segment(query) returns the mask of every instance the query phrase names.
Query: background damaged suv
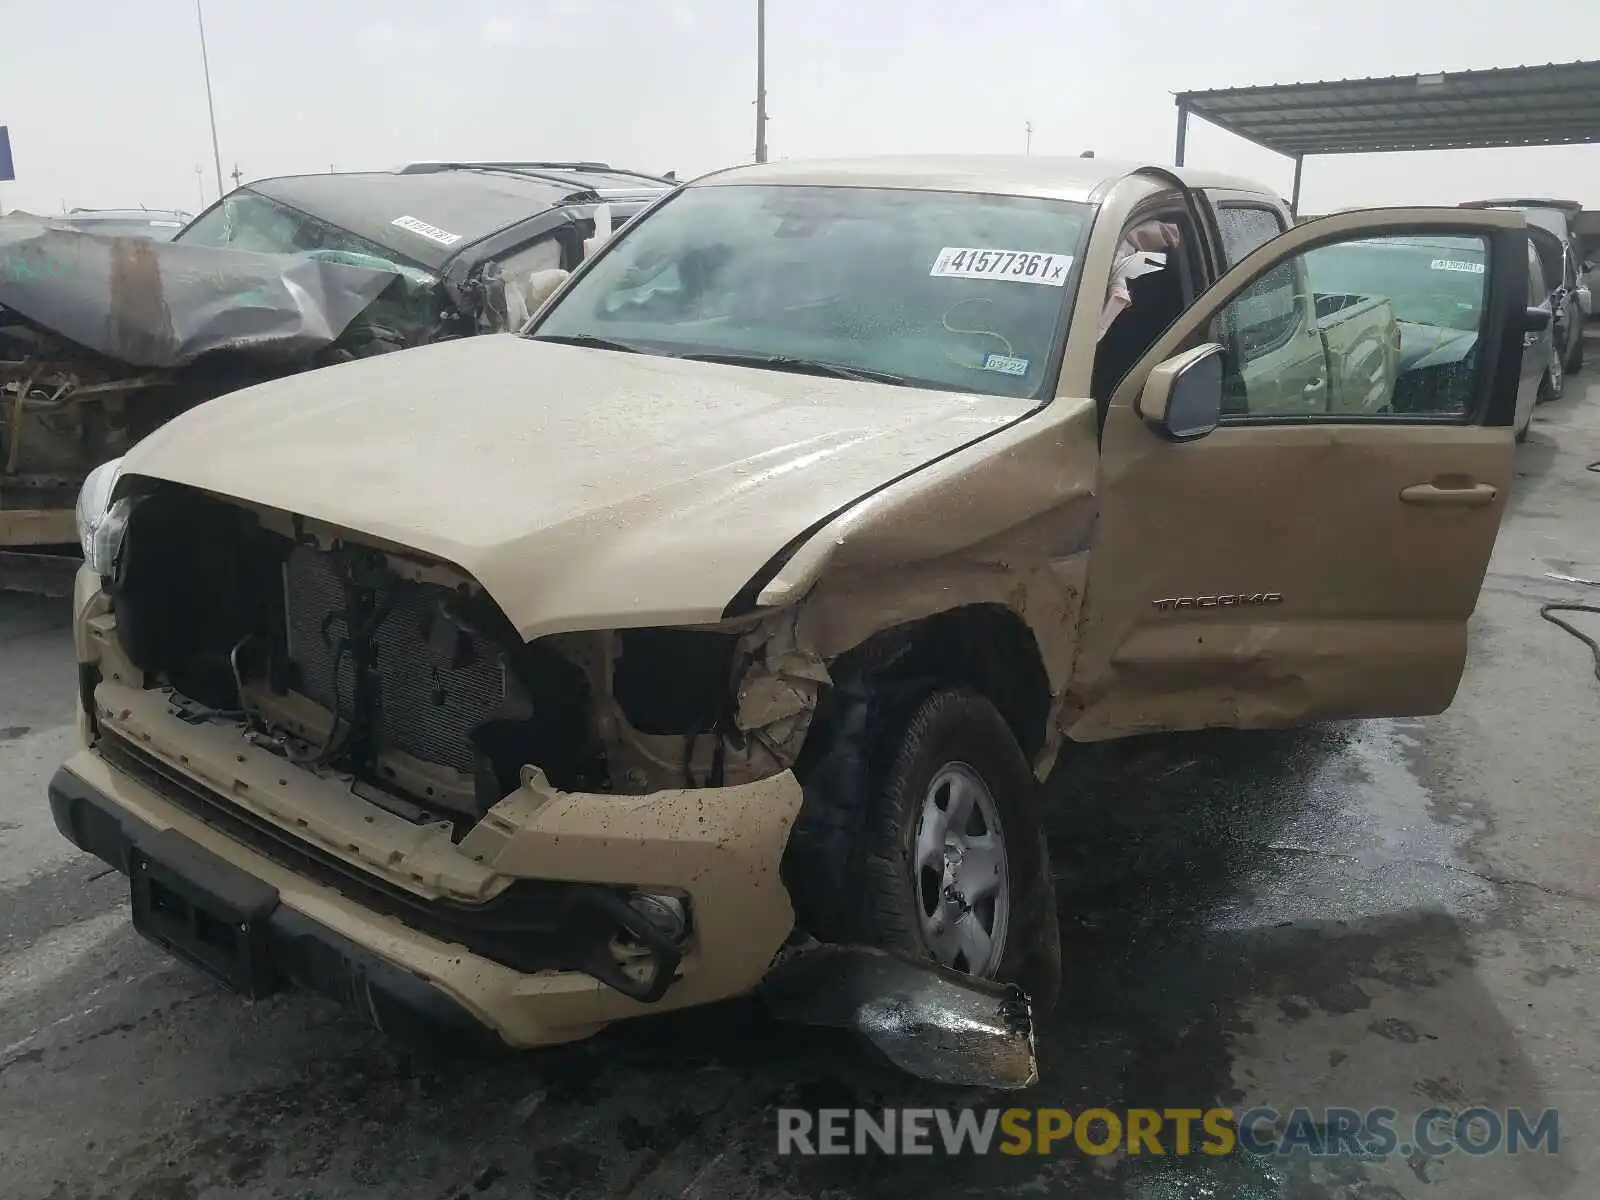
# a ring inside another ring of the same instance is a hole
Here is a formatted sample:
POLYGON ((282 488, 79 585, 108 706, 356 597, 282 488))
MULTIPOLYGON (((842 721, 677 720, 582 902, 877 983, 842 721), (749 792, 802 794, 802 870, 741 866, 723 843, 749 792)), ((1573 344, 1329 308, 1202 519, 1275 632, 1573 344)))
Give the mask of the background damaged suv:
POLYGON ((231 391, 319 366, 475 334, 519 330, 548 291, 547 277, 581 261, 586 247, 669 191, 676 181, 591 162, 411 163, 397 170, 329 173, 258 180, 229 193, 165 242, 129 230, 126 213, 0 221, 0 588, 68 595, 77 564, 72 503, 87 474, 177 414, 231 391))
POLYGON ((274 381, 184 414, 87 482, 78 512, 87 554, 75 596, 84 746, 53 779, 50 803, 66 837, 128 873, 137 928, 250 996, 296 981, 348 999, 386 1025, 411 1008, 489 1028, 519 1047, 580 1038, 616 1019, 766 989, 784 1016, 861 1028, 903 1065, 932 1076, 1020 1086, 1035 1077, 1028 1017, 1048 1010, 1061 986, 1057 918, 1037 786, 1065 742, 1155 731, 1443 711, 1456 692, 1472 613, 1512 478, 1512 427, 1523 334, 1550 317, 1526 306, 1527 238, 1520 215, 1455 209, 1348 212, 1295 226, 1270 191, 1227 178, 1096 160, 1026 158, 793 163, 734 169, 688 184, 624 230, 563 283, 522 335, 459 340, 274 381))

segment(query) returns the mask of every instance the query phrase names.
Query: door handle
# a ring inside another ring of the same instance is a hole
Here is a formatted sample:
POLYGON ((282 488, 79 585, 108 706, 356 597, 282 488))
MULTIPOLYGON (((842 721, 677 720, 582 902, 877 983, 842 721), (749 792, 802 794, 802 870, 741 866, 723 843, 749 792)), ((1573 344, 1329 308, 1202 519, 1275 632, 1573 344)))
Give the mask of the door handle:
POLYGON ((1443 507, 1480 507, 1492 503, 1498 495, 1498 490, 1494 485, 1483 483, 1465 484, 1460 486, 1442 487, 1432 483, 1411 485, 1401 490, 1400 498, 1404 503, 1443 507))

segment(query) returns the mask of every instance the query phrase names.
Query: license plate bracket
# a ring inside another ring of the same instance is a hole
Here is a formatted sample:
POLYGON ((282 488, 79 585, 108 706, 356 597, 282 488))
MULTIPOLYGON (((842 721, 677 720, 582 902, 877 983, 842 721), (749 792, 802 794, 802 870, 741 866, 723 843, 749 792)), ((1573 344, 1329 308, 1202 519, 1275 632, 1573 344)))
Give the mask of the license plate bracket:
POLYGON ((260 999, 282 988, 270 961, 268 920, 280 901, 278 891, 174 831, 165 830, 142 837, 129 849, 130 898, 134 928, 143 936, 249 999, 260 999))

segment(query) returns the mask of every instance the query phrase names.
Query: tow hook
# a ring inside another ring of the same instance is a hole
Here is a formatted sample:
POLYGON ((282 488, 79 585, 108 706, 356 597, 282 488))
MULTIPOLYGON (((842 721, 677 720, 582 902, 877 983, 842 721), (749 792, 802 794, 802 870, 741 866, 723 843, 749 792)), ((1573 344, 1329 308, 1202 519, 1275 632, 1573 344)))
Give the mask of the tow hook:
POLYGON ((898 1067, 919 1078, 945 1084, 1012 1090, 1028 1087, 1039 1080, 1030 1001, 1019 988, 956 972, 935 962, 869 947, 825 944, 812 941, 785 951, 767 974, 761 991, 769 1011, 779 1020, 856 1031, 898 1067))

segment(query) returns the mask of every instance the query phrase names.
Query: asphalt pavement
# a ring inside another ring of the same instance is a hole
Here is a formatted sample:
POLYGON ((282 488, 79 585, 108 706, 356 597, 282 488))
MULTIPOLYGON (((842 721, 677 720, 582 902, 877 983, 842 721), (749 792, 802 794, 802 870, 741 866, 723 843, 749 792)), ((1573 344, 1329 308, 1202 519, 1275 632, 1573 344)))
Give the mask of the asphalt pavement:
MULTIPOLYGON (((1600 600, 1600 591, 1547 576, 1600 577, 1600 431, 1600 343, 1591 339, 1591 371, 1570 379, 1566 399, 1539 407, 1478 612, 1466 676, 1453 708, 1436 719, 1355 723, 1287 733, 1168 736, 1080 750, 1052 779, 1063 817, 1053 836, 1065 943, 1063 1004, 1041 1036, 1042 1083, 1006 1103, 1082 1108, 1425 1107, 1560 1110, 1559 1153, 1270 1159, 1250 1155, 861 1158, 778 1157, 775 1108, 952 1107, 991 1099, 897 1077, 828 1033, 773 1026, 743 1005, 630 1024, 572 1048, 487 1059, 391 1043, 326 1001, 296 993, 246 1005, 140 940, 126 920, 126 882, 58 836, 43 801, 47 778, 69 750, 74 682, 68 617, 61 604, 0 597, 0 1198, 368 1197, 826 1197, 830 1200, 987 1195, 1163 1200, 1591 1197, 1600 1192, 1600 1036, 1593 987, 1600 972, 1600 687, 1588 649, 1538 615, 1542 601, 1600 600)), ((1574 621, 1600 635, 1600 616, 1574 621)))

